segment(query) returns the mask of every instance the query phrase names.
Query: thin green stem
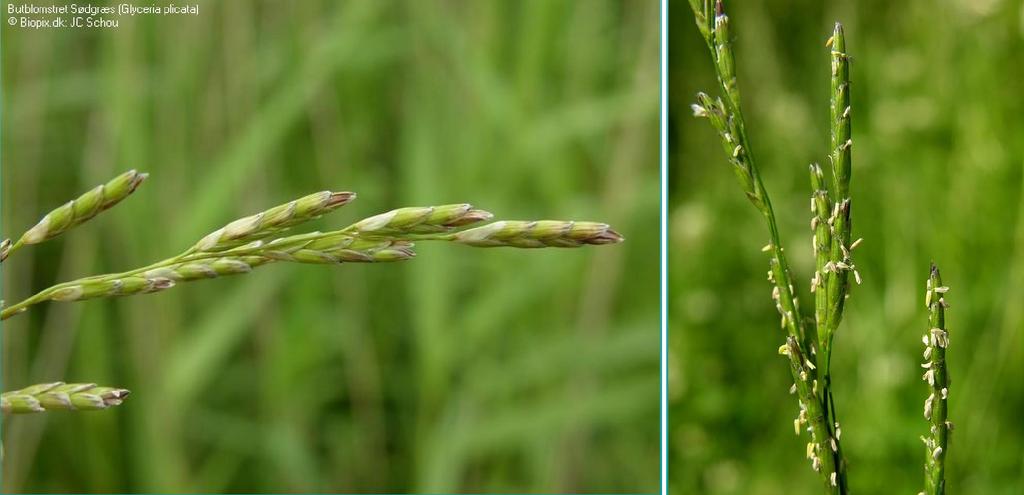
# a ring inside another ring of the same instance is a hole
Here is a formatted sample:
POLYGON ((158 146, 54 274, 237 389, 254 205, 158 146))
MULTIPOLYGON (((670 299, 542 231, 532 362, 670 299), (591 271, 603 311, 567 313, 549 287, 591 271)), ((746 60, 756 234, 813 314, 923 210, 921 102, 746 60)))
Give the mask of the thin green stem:
MULTIPOLYGON (((47 288, 27 298, 0 311, 0 320, 5 320, 23 312, 30 307, 45 301, 52 295, 60 290, 69 288, 84 282, 104 281, 125 278, 155 269, 174 265, 185 261, 185 253, 150 265, 124 272, 91 276, 57 284, 47 288)), ((204 253, 203 257, 191 258, 189 260, 196 259, 222 257, 224 253, 204 253)))
MULTIPOLYGON (((47 288, 22 301, 3 309, 0 313, 0 320, 5 320, 23 312, 30 307, 45 301, 56 292, 87 282, 99 282, 125 278, 161 268, 173 266, 181 263, 220 258, 227 256, 258 255, 262 245, 255 247, 243 246, 225 251, 215 252, 199 252, 193 247, 176 256, 142 267, 123 272, 91 276, 57 284, 47 288)), ((311 241, 337 234, 339 232, 317 233, 302 235, 303 239, 311 241)))

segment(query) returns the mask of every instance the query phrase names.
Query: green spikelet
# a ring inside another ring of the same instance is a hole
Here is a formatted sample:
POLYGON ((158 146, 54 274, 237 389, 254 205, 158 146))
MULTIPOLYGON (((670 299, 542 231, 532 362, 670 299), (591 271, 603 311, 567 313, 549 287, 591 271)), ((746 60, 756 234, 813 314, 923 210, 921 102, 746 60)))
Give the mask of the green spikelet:
POLYGON ((587 245, 597 245, 618 243, 623 241, 622 236, 610 228, 607 224, 592 222, 552 221, 499 221, 484 226, 462 231, 452 235, 451 240, 458 243, 479 247, 506 247, 528 248, 561 247, 572 248, 587 245))
POLYGON ((491 219, 493 215, 487 211, 476 209, 468 204, 452 204, 448 205, 419 207, 409 207, 396 209, 364 219, 354 224, 347 229, 362 234, 372 234, 377 236, 388 235, 415 234, 424 234, 448 232, 460 227, 491 219))
POLYGON ((321 191, 246 217, 234 221, 204 237, 193 248, 193 252, 212 252, 221 251, 243 245, 250 242, 277 234, 288 228, 317 218, 356 199, 356 194, 351 192, 341 192, 321 191))
POLYGON ((4 414, 24 414, 60 410, 100 410, 119 405, 129 395, 129 391, 125 389, 108 387, 101 387, 94 384, 66 384, 61 382, 34 385, 20 390, 9 392, 4 392, 0 398, 0 408, 4 414))
POLYGON ((87 221, 103 211, 110 208, 126 198, 146 179, 148 175, 131 170, 116 177, 107 183, 99 186, 59 207, 49 213, 33 227, 23 234, 15 246, 37 244, 53 238, 87 221))

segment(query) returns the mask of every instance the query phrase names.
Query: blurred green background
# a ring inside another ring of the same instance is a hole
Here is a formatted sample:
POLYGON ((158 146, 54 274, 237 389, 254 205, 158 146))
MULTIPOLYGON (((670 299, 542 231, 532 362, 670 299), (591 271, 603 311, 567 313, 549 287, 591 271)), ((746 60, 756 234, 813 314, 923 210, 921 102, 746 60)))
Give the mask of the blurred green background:
MULTIPOLYGON (((782 233, 807 311, 811 262, 808 163, 827 163, 829 58, 825 43, 836 20, 844 22, 851 56, 853 136, 853 230, 865 242, 854 254, 865 284, 854 288, 835 345, 833 380, 853 490, 858 493, 918 493, 922 484, 925 385, 920 381, 921 336, 927 327, 923 295, 930 260, 939 264, 950 291, 947 318, 952 340, 948 355, 952 375, 950 418, 956 425, 947 461, 949 490, 959 493, 1024 494, 1024 339, 1024 173, 1024 10, 1020 1, 981 0, 820 2, 804 0, 750 0, 727 2, 734 28, 739 78, 752 145, 776 209, 782 233)), ((820 494, 819 483, 803 454, 805 440, 792 432, 798 404, 786 391, 791 382, 785 361, 775 352, 784 339, 765 279, 767 259, 759 250, 769 239, 761 217, 743 196, 709 123, 693 118, 689 106, 698 90, 718 94, 709 56, 686 1, 670 3, 670 433, 670 485, 674 493, 741 494, 820 494)))
POLYGON ((52 242, 19 252, 4 264, 4 297, 13 301, 60 280, 135 267, 176 254, 227 221, 323 188, 358 191, 359 199, 309 228, 338 227, 393 207, 468 201, 508 219, 554 218, 608 221, 628 239, 619 246, 573 250, 489 250, 421 243, 417 260, 408 263, 333 267, 272 265, 245 276, 198 282, 156 295, 44 306, 4 323, 3 378, 5 390, 50 380, 91 381, 128 387, 133 395, 120 407, 106 412, 23 416, 4 420, 3 491, 386 491, 473 492, 656 491, 659 471, 658 163, 659 33, 656 1, 203 1, 199 17, 123 17, 113 30, 29 30, 3 26, 3 232, 18 236, 45 212, 130 167, 152 175, 127 202, 52 242))

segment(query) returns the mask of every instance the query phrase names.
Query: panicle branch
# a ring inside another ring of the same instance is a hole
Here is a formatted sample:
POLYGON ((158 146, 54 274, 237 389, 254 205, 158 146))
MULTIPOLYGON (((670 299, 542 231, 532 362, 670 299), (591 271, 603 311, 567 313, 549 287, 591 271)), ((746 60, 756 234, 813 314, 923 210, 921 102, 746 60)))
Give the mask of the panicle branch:
MULTIPOLYGON (((48 301, 73 301, 151 293, 171 288, 177 283, 247 273, 259 266, 273 262, 289 262, 313 264, 368 263, 404 261, 415 257, 413 241, 448 241, 476 247, 504 246, 526 248, 553 247, 577 247, 621 242, 623 238, 606 224, 591 222, 554 221, 500 221, 476 228, 467 227, 493 218, 491 213, 466 204, 400 208, 367 218, 339 231, 306 233, 266 240, 289 228, 314 219, 355 199, 355 193, 322 191, 234 221, 206 236, 182 254, 147 266, 126 272, 89 277, 55 285, 1 311, 0 319, 7 319, 37 304, 48 301)), ((0 244, 0 254, 6 252, 7 244, 0 244)))
MULTIPOLYGON (((714 12, 714 22, 706 33, 702 30, 709 47, 722 92, 726 98, 712 98, 703 92, 697 95, 698 102, 692 106, 695 116, 707 118, 720 136, 725 153, 746 196, 765 218, 771 239, 766 251, 770 253, 775 289, 779 294, 777 299, 787 332, 796 339, 803 353, 814 358, 805 335, 794 284, 781 242, 773 209, 759 171, 751 154, 741 107, 739 90, 736 84, 735 64, 729 28, 730 24, 721 1, 716 1, 714 12)), ((705 19, 710 15, 708 3, 695 1, 690 3, 700 26, 705 24, 705 19)))

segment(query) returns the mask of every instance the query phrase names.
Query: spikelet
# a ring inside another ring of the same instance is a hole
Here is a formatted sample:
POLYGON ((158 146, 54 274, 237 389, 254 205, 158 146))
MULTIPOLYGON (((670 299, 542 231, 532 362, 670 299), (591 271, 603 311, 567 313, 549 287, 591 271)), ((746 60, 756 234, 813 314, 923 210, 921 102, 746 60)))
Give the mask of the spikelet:
POLYGON ((554 221, 499 221, 487 225, 459 232, 452 235, 451 240, 458 243, 479 247, 500 247, 504 246, 522 248, 562 247, 571 248, 587 245, 613 244, 623 241, 623 237, 606 224, 593 222, 554 221))
POLYGON ((183 282, 241 274, 250 273, 253 268, 270 262, 270 258, 259 256, 225 256, 216 258, 199 260, 180 263, 166 267, 158 268, 144 272, 141 276, 147 279, 166 279, 175 282, 183 282))
POLYGON ((274 260, 315 264, 364 263, 403 261, 414 257, 413 244, 407 241, 385 239, 381 240, 357 238, 343 233, 335 233, 310 242, 296 244, 284 239, 279 242, 271 242, 261 251, 263 255, 274 260))
POLYGON ((347 229, 363 234, 388 235, 415 234, 424 234, 449 232, 455 229, 491 219, 493 215, 489 212, 475 208, 469 204, 452 204, 448 205, 399 208, 367 218, 356 223, 347 229))
POLYGON ((12 241, 9 239, 5 239, 2 241, 0 241, 0 262, 3 262, 8 256, 10 252, 12 245, 12 241))
POLYGON ((48 299, 54 301, 68 302, 108 297, 116 297, 152 293, 170 288, 175 285, 173 280, 161 277, 149 278, 142 276, 129 276, 121 278, 105 279, 83 279, 73 284, 61 288, 49 294, 48 299))
POLYGON ((317 218, 354 200, 357 196, 351 192, 343 192, 321 191, 246 217, 234 221, 202 238, 191 250, 195 252, 213 252, 227 250, 263 238, 278 234, 288 228, 317 218))
POLYGON ((108 387, 100 387, 94 384, 66 384, 61 382, 34 385, 20 390, 9 392, 4 392, 0 398, 0 408, 4 414, 23 414, 59 410, 100 410, 119 405, 129 395, 129 391, 125 389, 108 387))
POLYGON ((149 175, 130 170, 91 190, 55 209, 49 213, 33 227, 23 234, 17 245, 37 244, 55 237, 78 225, 83 223, 128 197, 149 175))

